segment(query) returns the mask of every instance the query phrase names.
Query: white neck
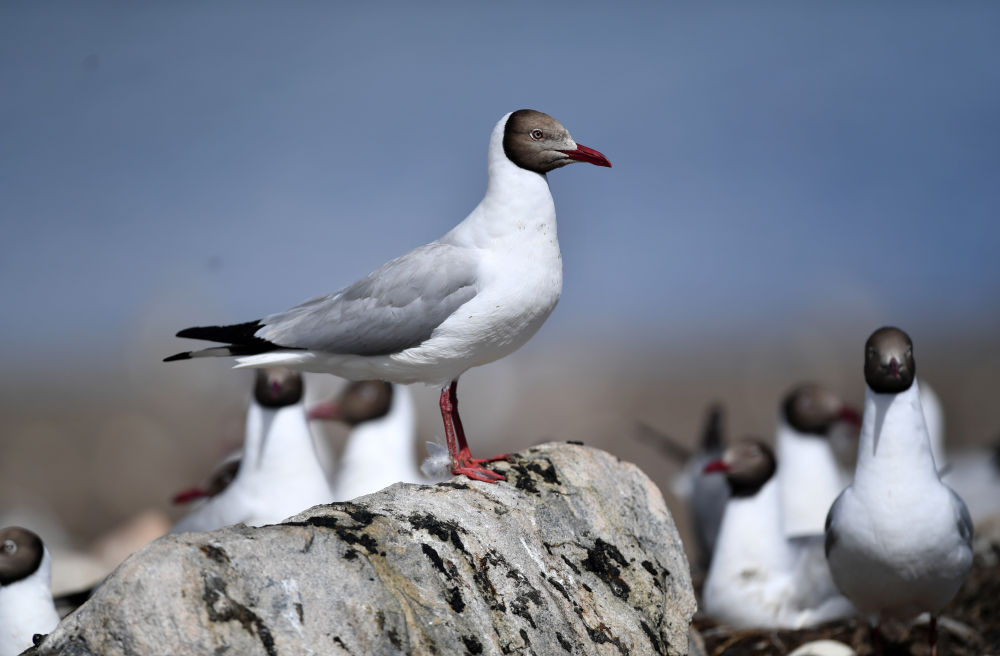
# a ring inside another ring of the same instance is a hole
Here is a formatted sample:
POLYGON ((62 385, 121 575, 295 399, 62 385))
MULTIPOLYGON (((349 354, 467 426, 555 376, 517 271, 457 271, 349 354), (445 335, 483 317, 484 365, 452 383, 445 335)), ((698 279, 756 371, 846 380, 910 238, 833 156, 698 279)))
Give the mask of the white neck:
POLYGON ((501 119, 492 133, 488 153, 488 184, 484 198, 469 216, 442 238, 444 242, 484 247, 493 244, 497 241, 533 233, 544 232, 550 236, 550 241, 558 251, 554 202, 550 192, 546 176, 519 167, 509 160, 504 151, 502 139, 509 114, 501 119))
POLYGON ((281 408, 266 408, 251 402, 247 417, 247 428, 242 461, 236 479, 253 475, 298 477, 323 475, 310 431, 304 407, 302 402, 281 408))
POLYGON ((854 480, 854 487, 882 487, 910 480, 915 476, 938 477, 931 449, 925 420, 921 405, 918 383, 915 379, 910 388, 897 394, 880 394, 866 388, 865 409, 859 443, 859 451, 854 480))
POLYGON ((336 484, 338 500, 345 500, 376 491, 395 482, 417 482, 419 478, 415 462, 416 417, 411 393, 408 387, 394 384, 392 402, 389 412, 383 417, 361 423, 353 428, 343 451, 336 484))
POLYGON ((51 632, 59 621, 54 605, 50 588, 51 558, 46 548, 41 564, 35 573, 22 580, 0 588, 0 656, 13 656, 31 647, 33 635, 37 633, 45 634, 51 632))

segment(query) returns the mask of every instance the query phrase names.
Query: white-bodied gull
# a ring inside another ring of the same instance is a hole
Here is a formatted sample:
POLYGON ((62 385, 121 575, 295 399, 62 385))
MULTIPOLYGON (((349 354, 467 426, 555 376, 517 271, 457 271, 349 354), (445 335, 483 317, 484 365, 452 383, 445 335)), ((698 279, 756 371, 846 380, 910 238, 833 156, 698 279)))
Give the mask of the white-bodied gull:
POLYGON ((705 472, 723 472, 731 493, 724 512, 714 552, 702 591, 703 607, 706 613, 734 627, 799 629, 855 614, 854 607, 836 590, 823 553, 823 534, 791 539, 785 535, 778 495, 779 484, 773 473, 784 465, 776 461, 772 450, 760 441, 743 439, 726 449, 721 459, 706 465, 705 472))
POLYGON ((38 535, 24 528, 12 526, 0 529, 0 656, 14 656, 32 647, 34 634, 47 634, 55 628, 59 621, 50 588, 51 574, 51 557, 38 535))
POLYGON ((973 525, 963 499, 939 480, 915 374, 912 342, 906 333, 894 327, 876 329, 866 342, 864 372, 867 386, 855 477, 829 510, 826 531, 826 551, 836 585, 871 622, 876 651, 881 654, 880 620, 885 615, 908 617, 930 612, 930 653, 936 654, 936 618, 941 609, 955 596, 971 569, 973 525))
POLYGON ((557 236, 555 207, 546 176, 549 171, 579 161, 610 167, 610 163, 601 153, 576 143, 560 123, 544 113, 524 109, 505 115, 494 128, 488 151, 488 183, 484 198, 466 218, 443 237, 384 264, 369 275, 336 292, 311 299, 291 309, 243 324, 188 328, 177 336, 220 342, 227 345, 167 357, 167 361, 202 356, 235 356, 244 367, 284 366, 305 371, 326 372, 354 380, 376 379, 405 384, 419 382, 441 386, 440 406, 454 473, 489 483, 505 479, 482 465, 507 456, 486 459, 472 458, 457 409, 457 380, 464 371, 509 355, 534 335, 555 307, 562 289, 562 261, 557 236))
POLYGON ((382 489, 396 482, 417 483, 431 482, 421 476, 416 466, 416 416, 411 392, 407 387, 382 381, 356 381, 345 387, 336 399, 318 404, 309 409, 308 417, 312 420, 331 420, 345 422, 351 429, 339 461, 335 476, 334 501, 350 500, 382 489))
POLYGON ((208 531, 236 523, 259 525, 275 523, 318 504, 331 502, 333 497, 326 474, 319 462, 309 428, 303 401, 303 382, 300 374, 282 367, 257 370, 253 398, 248 408, 242 456, 234 477, 224 489, 195 508, 172 528, 171 532, 208 531))

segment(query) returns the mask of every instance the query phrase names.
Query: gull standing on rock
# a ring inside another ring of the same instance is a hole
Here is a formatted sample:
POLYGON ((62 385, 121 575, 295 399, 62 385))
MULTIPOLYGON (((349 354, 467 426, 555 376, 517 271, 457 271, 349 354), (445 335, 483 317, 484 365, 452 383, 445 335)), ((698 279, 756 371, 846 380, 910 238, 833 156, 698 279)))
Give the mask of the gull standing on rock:
POLYGON ((725 449, 722 459, 706 465, 705 472, 723 472, 730 489, 730 497, 725 509, 715 549, 702 591, 704 611, 713 617, 734 627, 800 629, 856 613, 851 603, 837 592, 824 557, 822 534, 789 540, 785 535, 778 495, 779 485, 774 473, 784 465, 775 461, 773 451, 762 442, 744 439, 725 449))
POLYGON ((284 368, 269 368, 256 371, 253 398, 248 409, 242 455, 234 478, 221 492, 207 499, 170 529, 172 533, 209 531, 237 523, 256 525, 275 523, 316 505, 331 502, 333 498, 326 474, 319 462, 308 425, 303 399, 303 381, 299 373, 284 368))
POLYGON ((928 611, 931 618, 929 638, 932 655, 936 653, 936 619, 942 608, 953 599, 971 569, 973 525, 963 499, 940 481, 935 465, 917 381, 911 340, 906 333, 892 326, 875 330, 865 345, 865 379, 867 384, 864 413, 854 480, 832 505, 827 519, 826 551, 835 583, 871 622, 876 651, 881 654, 880 619, 886 615, 909 617, 928 611))
POLYGON ((24 528, 12 526, 0 529, 0 656, 14 656, 30 648, 35 634, 47 634, 55 628, 59 621, 50 588, 51 574, 51 557, 38 535, 24 528))
POLYGON ((827 511, 849 481, 841 472, 830 442, 831 433, 849 423, 851 433, 855 435, 861 418, 857 410, 846 404, 827 388, 814 384, 803 384, 797 386, 788 393, 781 406, 775 442, 778 460, 781 464, 778 475, 784 531, 788 538, 823 534, 827 511))
POLYGON ((454 473, 491 483, 506 479, 483 465, 506 457, 472 458, 457 408, 457 380, 468 369, 509 355, 534 335, 555 307, 562 289, 562 261, 557 237, 555 208, 546 175, 551 170, 579 161, 609 167, 610 163, 601 153, 576 143, 560 122, 541 112, 524 109, 503 116, 493 131, 488 151, 488 183, 484 198, 466 218, 443 237, 384 264, 364 278, 332 294, 312 299, 291 309, 243 324, 187 328, 177 336, 226 343, 222 346, 168 356, 167 361, 203 356, 234 356, 243 367, 285 366, 305 371, 326 372, 354 380, 375 379, 407 384, 418 382, 441 386, 440 407, 454 473))

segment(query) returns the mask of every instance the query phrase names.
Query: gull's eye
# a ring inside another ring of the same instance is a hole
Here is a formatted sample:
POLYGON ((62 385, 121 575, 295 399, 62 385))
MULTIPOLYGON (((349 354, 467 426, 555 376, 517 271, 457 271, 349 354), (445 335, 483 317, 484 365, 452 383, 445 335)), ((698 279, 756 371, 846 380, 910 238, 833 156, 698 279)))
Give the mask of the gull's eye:
POLYGON ((530 135, 535 141, 540 140, 544 138, 544 134, 541 130, 537 128, 531 131, 530 135))
POLYGON ((6 554, 11 555, 15 554, 17 551, 17 545, 15 541, 9 539, 4 541, 3 546, 3 550, 6 554))

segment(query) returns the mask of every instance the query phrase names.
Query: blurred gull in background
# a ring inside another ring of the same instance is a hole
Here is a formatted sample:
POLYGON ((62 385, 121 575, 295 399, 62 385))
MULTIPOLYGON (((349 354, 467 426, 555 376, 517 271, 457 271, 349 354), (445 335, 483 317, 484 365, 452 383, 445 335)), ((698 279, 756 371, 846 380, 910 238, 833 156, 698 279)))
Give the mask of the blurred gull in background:
POLYGON ((725 510, 715 550, 702 592, 704 612, 733 627, 797 629, 852 615, 856 610, 834 587, 824 554, 822 534, 796 539, 787 538, 782 523, 778 492, 779 484, 773 473, 784 464, 776 462, 771 447, 756 440, 740 440, 726 449, 721 459, 707 465, 705 472, 722 472, 730 488, 730 497, 725 510))
POLYGON ((831 433, 842 424, 849 424, 853 435, 860 424, 860 413, 827 389, 819 385, 810 383, 797 386, 787 393, 780 407, 775 440, 777 456, 780 466, 777 474, 783 525, 786 537, 814 536, 823 534, 826 516, 830 506, 850 480, 839 467, 829 439, 831 433))
POLYGON ((15 656, 31 647, 33 634, 48 634, 58 623, 59 619, 54 605, 50 587, 51 569, 51 556, 38 535, 24 528, 13 526, 0 529, 0 656, 15 656))
POLYGON ((416 417, 411 393, 408 387, 382 381, 361 381, 348 384, 337 399, 314 405, 309 411, 310 420, 333 420, 346 423, 351 429, 336 471, 333 496, 334 500, 350 500, 382 489, 396 482, 415 483, 429 482, 420 475, 416 463, 416 417))
POLYGON ((231 483, 219 493, 204 500, 172 528, 170 532, 209 531, 236 523, 259 525, 275 523, 316 505, 332 501, 332 494, 326 474, 317 457, 304 406, 302 376, 296 372, 280 368, 268 368, 256 371, 253 395, 247 413, 244 443, 239 467, 231 483))

